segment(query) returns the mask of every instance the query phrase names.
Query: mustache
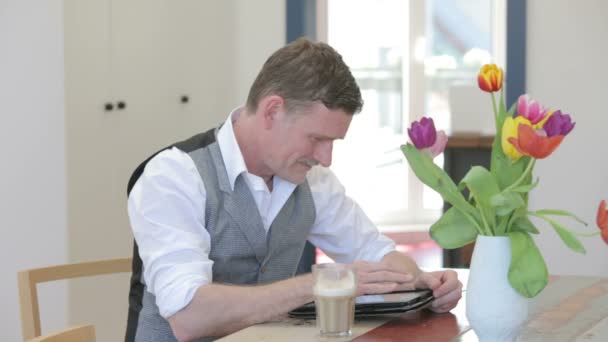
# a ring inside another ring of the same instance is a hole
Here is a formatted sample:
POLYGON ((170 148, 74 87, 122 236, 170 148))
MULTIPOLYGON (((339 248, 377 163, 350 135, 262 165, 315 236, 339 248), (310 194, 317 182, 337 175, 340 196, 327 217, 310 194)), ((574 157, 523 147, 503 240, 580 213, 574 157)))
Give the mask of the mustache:
POLYGON ((316 160, 312 159, 302 159, 298 161, 302 163, 303 163, 311 167, 313 167, 319 164, 320 163, 316 160))

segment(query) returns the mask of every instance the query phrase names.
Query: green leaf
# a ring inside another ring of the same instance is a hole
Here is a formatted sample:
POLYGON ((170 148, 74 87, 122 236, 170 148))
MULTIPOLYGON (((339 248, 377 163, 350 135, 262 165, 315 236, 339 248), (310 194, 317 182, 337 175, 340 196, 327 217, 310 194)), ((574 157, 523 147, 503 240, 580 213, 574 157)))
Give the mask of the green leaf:
POLYGON ((438 221, 433 224, 430 229, 430 235, 442 248, 449 249, 459 248, 472 242, 476 239, 478 232, 468 219, 464 215, 461 211, 454 207, 452 207, 445 212, 438 221))
POLYGON ((516 209, 525 206, 524 200, 522 198, 520 194, 512 192, 508 192, 504 193, 500 193, 495 195, 491 198, 491 204, 495 209, 497 215, 501 216, 505 216, 511 213, 516 209))
POLYGON ((537 178, 537 179, 534 183, 521 185, 511 189, 510 191, 515 192, 526 193, 530 191, 537 186, 539 182, 539 178, 537 178))
POLYGON ((564 210, 548 209, 543 209, 532 212, 538 215, 544 215, 565 216, 570 217, 583 224, 586 226, 588 225, 587 223, 574 214, 564 210))
POLYGON ((568 229, 556 221, 552 219, 541 214, 536 214, 534 215, 550 223, 561 239, 566 245, 568 247, 572 250, 579 253, 584 254, 586 253, 584 246, 580 242, 568 229))
MULTIPOLYGON (((526 168, 529 157, 523 157, 513 163, 510 158, 503 153, 501 143, 495 141, 492 151, 491 171, 495 178, 501 190, 506 188, 515 182, 519 178, 526 168)), ((530 183, 529 180, 524 180, 524 184, 530 183)))
POLYGON ((528 232, 534 234, 538 234, 540 233, 533 223, 530 221, 528 217, 524 216, 520 216, 514 220, 511 226, 511 230, 514 231, 523 231, 528 232))
POLYGON ((508 277, 510 283, 515 290, 523 296, 531 298, 537 295, 548 284, 548 271, 543 258, 533 240, 528 233, 520 231, 509 232, 511 247, 511 263, 509 268, 508 277))
POLYGON ((479 214, 474 207, 467 202, 452 180, 443 169, 434 164, 430 156, 416 149, 413 145, 408 143, 407 145, 402 145, 401 148, 411 168, 416 176, 425 184, 440 194, 444 200, 460 210, 465 215, 471 217, 470 222, 478 227, 480 221, 479 214))
POLYGON ((491 204, 492 197, 499 193, 500 190, 492 174, 486 169, 480 166, 473 166, 460 182, 467 185, 467 187, 470 191, 490 228, 494 229, 496 226, 496 216, 494 208, 491 204))

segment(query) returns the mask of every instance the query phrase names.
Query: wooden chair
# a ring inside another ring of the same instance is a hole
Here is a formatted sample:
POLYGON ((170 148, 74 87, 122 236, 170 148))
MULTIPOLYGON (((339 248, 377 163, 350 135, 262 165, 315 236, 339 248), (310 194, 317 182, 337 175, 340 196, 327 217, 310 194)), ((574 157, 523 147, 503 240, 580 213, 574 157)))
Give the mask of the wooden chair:
POLYGON ((82 325, 70 328, 58 332, 43 336, 36 337, 26 341, 29 342, 96 342, 95 329, 93 325, 82 325))
POLYGON ((40 336, 41 332, 40 317, 37 290, 37 284, 45 282, 68 279, 116 273, 131 272, 131 258, 120 258, 118 259, 112 259, 61 265, 32 269, 22 271, 18 272, 18 285, 20 301, 21 315, 22 333, 24 341, 40 336))

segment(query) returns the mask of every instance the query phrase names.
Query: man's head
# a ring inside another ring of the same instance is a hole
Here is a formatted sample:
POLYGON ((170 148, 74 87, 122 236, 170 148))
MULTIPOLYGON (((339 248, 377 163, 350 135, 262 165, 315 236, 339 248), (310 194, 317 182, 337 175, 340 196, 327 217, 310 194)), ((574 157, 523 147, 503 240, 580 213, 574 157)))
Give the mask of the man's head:
POLYGON ((289 113, 296 112, 301 108, 306 107, 315 102, 320 102, 331 110, 340 109, 349 114, 357 113, 361 110, 363 103, 360 90, 348 67, 343 61, 341 55, 328 45, 324 43, 313 43, 308 40, 301 38, 278 50, 270 56, 259 73, 250 90, 247 101, 247 110, 252 113, 256 111, 259 101, 264 97, 270 95, 279 95, 284 99, 289 113))
POLYGON ((354 114, 361 110, 363 103, 360 91, 348 67, 343 61, 341 56, 329 45, 322 43, 313 43, 305 39, 300 39, 278 50, 267 60, 251 88, 247 101, 247 113, 254 115, 255 123, 256 147, 246 157, 250 171, 269 180, 274 174, 297 184, 304 182, 307 173, 313 165, 320 164, 327 167, 331 164, 332 156, 333 140, 344 138, 354 114))

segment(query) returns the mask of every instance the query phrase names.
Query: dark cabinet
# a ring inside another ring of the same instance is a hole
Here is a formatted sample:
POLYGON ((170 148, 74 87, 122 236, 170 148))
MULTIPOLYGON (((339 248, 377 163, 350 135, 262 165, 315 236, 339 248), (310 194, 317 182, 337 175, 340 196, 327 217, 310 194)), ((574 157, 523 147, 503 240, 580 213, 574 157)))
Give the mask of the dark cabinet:
MULTIPOLYGON (((491 153, 491 149, 494 136, 487 136, 469 134, 465 135, 454 135, 449 138, 444 154, 444 169, 456 184, 463 178, 472 166, 479 165, 490 169, 491 153)), ((473 243, 461 248, 443 251, 443 267, 469 268, 469 267, 474 244, 473 243)), ((444 204, 444 211, 449 208, 449 204, 444 204)))

